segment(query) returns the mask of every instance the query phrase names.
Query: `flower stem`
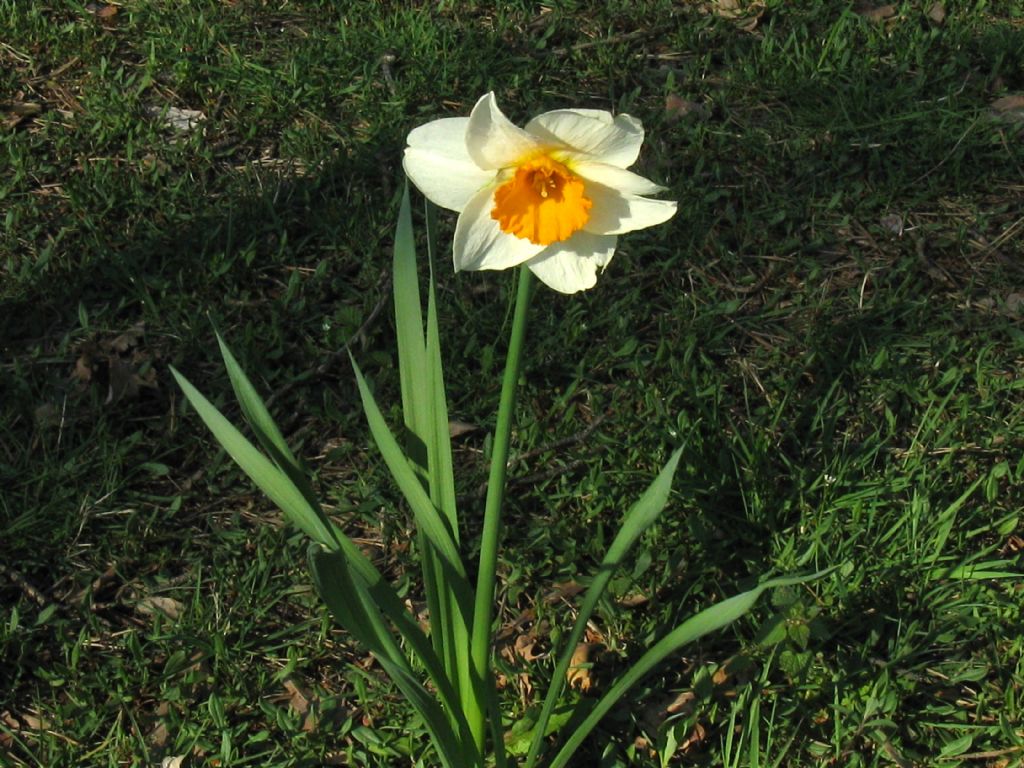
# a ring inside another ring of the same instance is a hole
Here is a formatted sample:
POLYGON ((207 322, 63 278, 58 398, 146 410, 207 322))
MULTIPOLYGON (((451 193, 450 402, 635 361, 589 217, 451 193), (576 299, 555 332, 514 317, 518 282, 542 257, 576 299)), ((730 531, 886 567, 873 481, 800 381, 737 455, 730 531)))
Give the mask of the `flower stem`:
MULTIPOLYGON (((471 649, 474 676, 482 691, 488 691, 477 700, 486 705, 496 700, 493 684, 491 664, 493 607, 496 577, 498 547, 501 530, 501 514, 504 498, 508 457, 516 392, 521 365, 522 353, 531 288, 531 271, 525 267, 519 267, 520 275, 497 418, 486 497, 473 618, 471 649)), ((482 708, 473 715, 470 725, 481 754, 486 754, 485 747, 487 714, 482 708)), ((504 764, 504 745, 498 732, 495 737, 494 751, 499 766, 504 764)), ((498 712, 490 712, 491 718, 500 717, 498 712)))

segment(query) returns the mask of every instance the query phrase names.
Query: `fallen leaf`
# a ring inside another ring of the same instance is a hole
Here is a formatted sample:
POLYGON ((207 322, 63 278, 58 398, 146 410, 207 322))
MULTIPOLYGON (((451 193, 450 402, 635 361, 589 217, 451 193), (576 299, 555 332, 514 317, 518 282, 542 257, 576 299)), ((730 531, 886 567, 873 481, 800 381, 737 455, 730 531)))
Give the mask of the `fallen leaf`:
POLYGON ((160 768, 181 768, 186 757, 186 755, 180 755, 176 756, 163 757, 160 768))
POLYGON ((903 234, 904 228, 904 223, 902 217, 898 214, 888 214, 880 219, 880 225, 888 231, 899 236, 903 234))
POLYGON ((1020 122, 1024 121, 1024 94, 1012 94, 1000 98, 992 102, 990 106, 991 112, 996 119, 1008 122, 1020 122))
POLYGON ((714 13, 722 18, 737 22, 737 26, 743 31, 752 32, 756 29, 765 11, 765 4, 759 0, 713 0, 711 6, 714 13))
POLYGON ((476 425, 456 420, 449 420, 449 436, 453 438, 476 431, 480 428, 476 425))
POLYGON ((524 660, 530 662, 543 657, 544 654, 534 652, 534 648, 537 640, 535 636, 528 634, 522 634, 516 637, 514 644, 514 649, 515 655, 524 660))
POLYGON ((37 426, 42 427, 53 427, 61 425, 63 420, 61 412, 53 403, 45 403, 34 409, 34 416, 37 426))
POLYGON ((180 602, 172 598, 157 596, 148 596, 139 600, 135 605, 136 610, 141 614, 150 616, 159 613, 164 615, 171 620, 176 620, 184 611, 184 605, 180 602))
POLYGON ((303 715, 307 713, 309 709, 312 694, 300 687, 292 677, 288 677, 283 682, 285 688, 289 694, 289 706, 298 714, 303 715))
POLYGON ((183 109, 172 106, 159 106, 153 105, 145 109, 147 116, 158 120, 166 127, 178 132, 190 132, 202 122, 207 119, 205 114, 201 110, 183 109))
POLYGON ((122 354, 137 346, 144 334, 145 326, 145 322, 137 322, 126 331, 103 344, 110 350, 122 354))
POLYGON ((72 377, 83 383, 87 383, 92 380, 94 373, 95 362, 90 352, 87 350, 82 352, 76 360, 74 370, 72 373, 72 377))
POLYGON ((869 3, 857 3, 856 12, 867 20, 874 22, 882 22, 894 18, 897 14, 897 9, 895 5, 889 4, 878 6, 874 6, 869 3))
POLYGON ((934 24, 941 25, 945 21, 946 15, 946 10, 943 2, 937 1, 938 2, 933 2, 928 11, 927 16, 934 24))
POLYGON ((616 601, 616 604, 624 608, 635 608, 645 605, 650 602, 650 597, 639 592, 633 592, 626 595, 616 601))
POLYGON ((165 723, 159 721, 152 729, 147 736, 146 740, 148 745, 153 748, 160 750, 167 746, 170 735, 165 723))
POLYGON ((685 99, 676 94, 669 94, 665 99, 665 107, 666 117, 671 121, 676 121, 688 118, 693 119, 705 119, 708 115, 708 111, 706 107, 699 103, 685 99))
POLYGON ((569 599, 579 594, 585 590, 584 586, 572 580, 554 584, 550 591, 543 596, 546 604, 554 604, 562 600, 569 599))
POLYGON ((575 688, 586 694, 594 684, 590 673, 591 661, 591 653, 598 646, 590 643, 579 643, 576 648, 571 658, 570 665, 566 673, 566 680, 571 688, 575 688))
POLYGON ((118 6, 100 2, 90 2, 85 6, 85 10, 98 18, 103 19, 113 18, 118 12, 118 6))

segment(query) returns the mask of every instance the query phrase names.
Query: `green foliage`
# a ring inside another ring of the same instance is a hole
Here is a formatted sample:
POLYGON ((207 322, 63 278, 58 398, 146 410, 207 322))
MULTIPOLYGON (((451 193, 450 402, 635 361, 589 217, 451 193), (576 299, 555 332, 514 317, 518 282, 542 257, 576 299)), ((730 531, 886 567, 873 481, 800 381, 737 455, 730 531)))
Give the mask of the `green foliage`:
MULTIPOLYGON (((849 2, 769 3, 751 33, 743 24, 670 1, 536 5, 519 3, 376 4, 355 16, 339 3, 125 3, 105 22, 79 4, 0 2, 0 304, 0 530, 5 544, 0 584, 0 713, 0 744, 12 765, 158 763, 165 756, 278 766, 339 761, 368 766, 416 763, 427 734, 378 669, 326 620, 308 585, 304 539, 272 528, 279 519, 183 405, 167 365, 180 367, 231 422, 241 423, 210 328, 221 329, 295 454, 308 462, 324 512, 417 611, 426 599, 412 566, 421 546, 366 432, 343 344, 350 343, 390 425, 401 425, 386 284, 404 136, 414 124, 464 112, 492 86, 515 120, 565 104, 625 110, 643 119, 649 135, 638 170, 671 188, 681 210, 671 225, 626 239, 595 292, 571 300, 535 300, 513 440, 505 546, 496 567, 503 627, 536 628, 539 652, 570 631, 578 598, 546 599, 555 587, 593 574, 627 510, 677 445, 686 443, 667 511, 648 531, 592 616, 607 646, 593 668, 599 691, 663 632, 715 602, 752 586, 751 575, 848 564, 798 594, 791 608, 762 601, 745 620, 656 667, 582 746, 580 765, 656 765, 668 729, 676 730, 677 763, 744 765, 884 765, 1003 750, 1011 764, 1021 753, 1022 622, 1019 593, 1024 424, 1021 402, 1019 124, 992 104, 1024 89, 1017 2, 947 3, 942 24, 928 18, 929 3, 899 3, 892 19, 875 22, 851 12, 849 2), (703 673, 739 656, 753 669, 734 683, 713 686, 661 724, 644 710, 692 692, 703 673), (202 128, 178 134, 147 110, 172 106, 204 112, 202 128), (777 613, 811 631, 766 644, 759 633, 777 613), (146 597, 170 598, 184 607, 174 619, 137 608, 146 597), (10 102, 42 104, 41 113, 8 128, 10 102), (301 682, 310 706, 300 715, 284 682, 301 682), (665 112, 670 95, 698 109, 665 112)), ((507 329, 508 280, 490 273, 453 276, 442 253, 435 273, 450 417, 474 429, 452 439, 467 554, 479 546, 479 502, 507 329)), ((507 661, 506 707, 538 705, 557 658, 507 661), (522 672, 536 693, 515 687, 522 672)), ((452 218, 440 213, 440 242, 448 242, 452 218)))

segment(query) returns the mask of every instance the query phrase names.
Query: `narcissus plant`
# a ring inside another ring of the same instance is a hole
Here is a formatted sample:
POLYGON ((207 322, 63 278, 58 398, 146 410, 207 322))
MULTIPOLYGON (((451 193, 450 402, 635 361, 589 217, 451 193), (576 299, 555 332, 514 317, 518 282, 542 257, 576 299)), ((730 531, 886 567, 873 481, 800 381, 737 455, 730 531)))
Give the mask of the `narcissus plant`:
POLYGON ((492 92, 479 99, 469 117, 443 118, 416 128, 410 133, 403 163, 408 176, 431 202, 460 213, 454 239, 455 270, 505 269, 523 264, 552 289, 568 294, 591 288, 612 257, 620 234, 662 223, 676 212, 676 202, 646 197, 664 191, 663 187, 626 169, 636 162, 645 135, 641 122, 628 115, 588 109, 564 109, 543 113, 519 129, 501 111, 492 92))

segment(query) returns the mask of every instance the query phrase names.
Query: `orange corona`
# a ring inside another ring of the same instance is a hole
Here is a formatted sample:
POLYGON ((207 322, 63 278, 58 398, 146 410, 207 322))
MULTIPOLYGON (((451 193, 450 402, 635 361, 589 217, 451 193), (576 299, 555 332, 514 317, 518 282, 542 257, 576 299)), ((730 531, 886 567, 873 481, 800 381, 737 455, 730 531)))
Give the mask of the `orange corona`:
POLYGON ((592 201, 586 197, 583 181, 572 173, 565 165, 545 155, 530 159, 517 167, 513 176, 495 191, 491 218, 497 221, 502 231, 541 246, 565 240, 585 225, 589 218, 592 201))

